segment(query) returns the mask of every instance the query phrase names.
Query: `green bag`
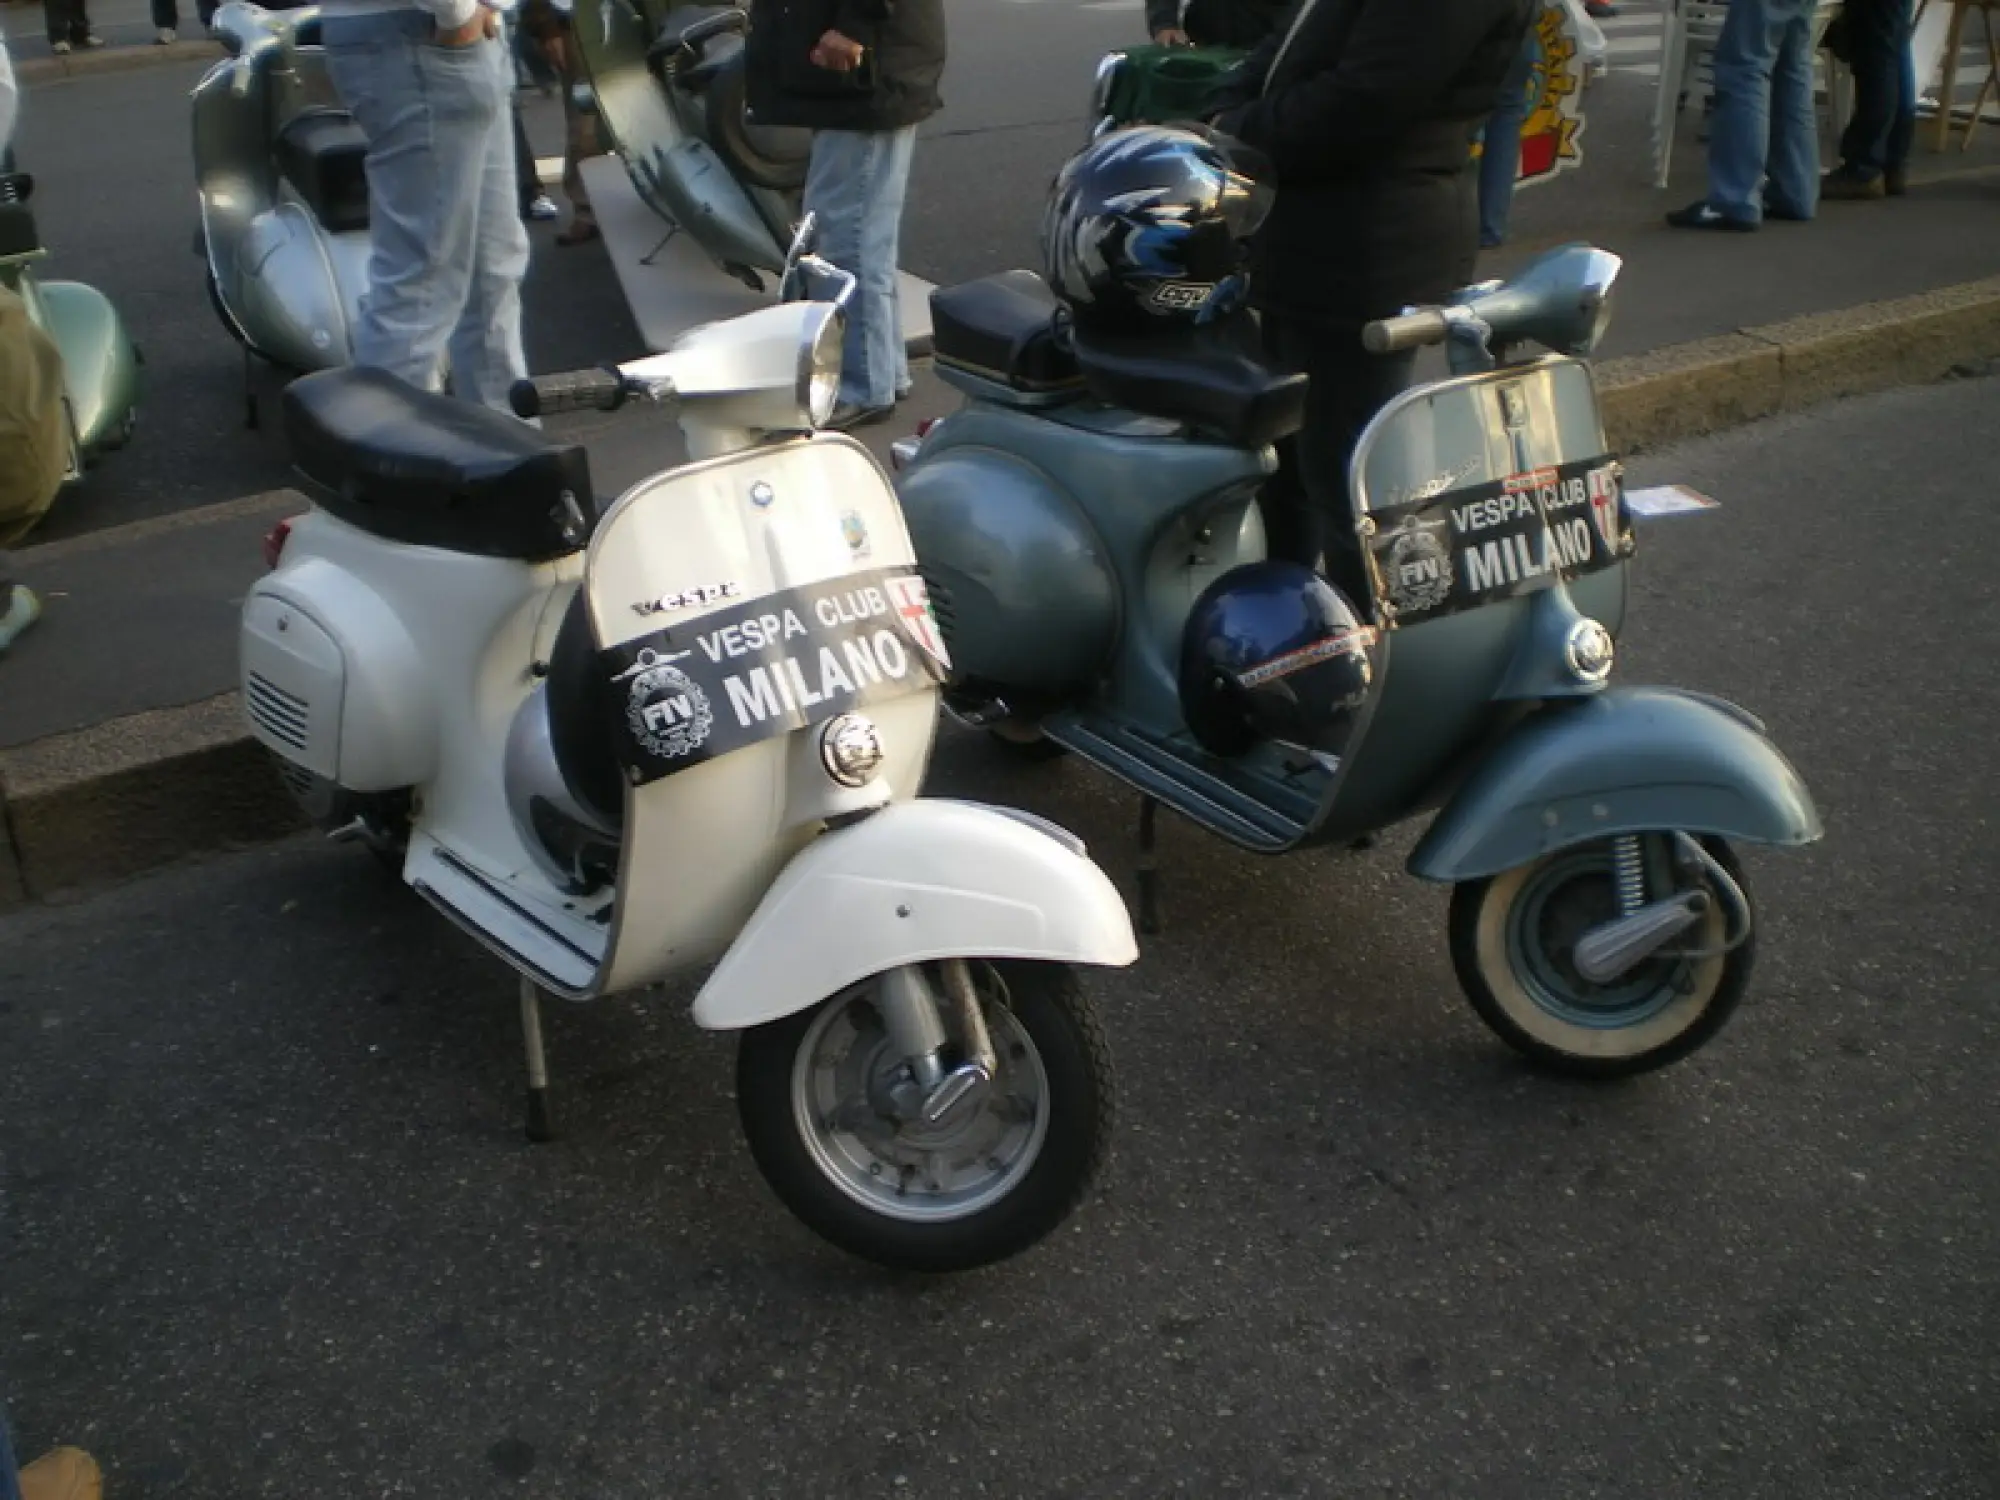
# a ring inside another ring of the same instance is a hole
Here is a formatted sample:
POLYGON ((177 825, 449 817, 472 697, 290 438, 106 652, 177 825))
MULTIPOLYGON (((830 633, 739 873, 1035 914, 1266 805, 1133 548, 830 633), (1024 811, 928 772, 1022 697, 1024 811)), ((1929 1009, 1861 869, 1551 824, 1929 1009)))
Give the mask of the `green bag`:
POLYGON ((1171 47, 1148 45, 1113 53, 1106 61, 1108 76, 1102 85, 1101 114, 1115 126, 1139 124, 1166 124, 1203 119, 1210 111, 1209 98, 1221 79, 1250 54, 1243 49, 1171 47))
POLYGON ((45 514, 61 486, 69 467, 70 436, 61 353, 48 335, 31 320, 26 304, 13 290, 0 283, 0 546, 24 536, 45 514))

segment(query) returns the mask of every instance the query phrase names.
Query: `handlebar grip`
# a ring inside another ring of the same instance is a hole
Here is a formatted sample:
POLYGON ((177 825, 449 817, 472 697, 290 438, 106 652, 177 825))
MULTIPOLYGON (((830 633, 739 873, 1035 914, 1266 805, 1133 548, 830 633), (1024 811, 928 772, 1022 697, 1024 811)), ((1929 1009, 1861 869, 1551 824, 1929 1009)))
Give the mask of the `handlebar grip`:
POLYGON ((1372 322, 1365 326, 1362 340, 1366 351, 1377 354, 1396 353, 1443 342, 1448 334, 1448 323, 1443 313, 1435 309, 1424 310, 1372 322))
POLYGON ((510 389, 510 405, 517 416, 526 419, 578 410, 615 411, 622 403, 626 393, 623 378, 614 367, 602 367, 533 377, 516 382, 510 389))

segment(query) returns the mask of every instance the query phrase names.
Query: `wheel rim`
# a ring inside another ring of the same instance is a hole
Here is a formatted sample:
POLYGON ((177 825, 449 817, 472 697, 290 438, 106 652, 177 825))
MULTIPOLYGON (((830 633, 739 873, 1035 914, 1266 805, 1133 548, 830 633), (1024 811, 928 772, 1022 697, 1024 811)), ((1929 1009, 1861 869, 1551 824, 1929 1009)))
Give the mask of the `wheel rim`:
MULTIPOLYGON (((1559 853, 1495 881, 1480 927, 1479 960, 1495 999, 1533 1037, 1571 1053, 1609 1057, 1634 1055, 1673 1040, 1701 1016, 1720 987, 1727 963, 1721 954, 1697 959, 1662 957, 1647 960, 1609 984, 1593 984, 1575 969, 1576 941, 1593 926, 1619 916, 1612 847, 1601 843, 1559 853)), ((1702 920, 1668 945, 1672 949, 1720 947, 1727 924, 1719 901, 1702 920)), ((1672 875, 1660 839, 1645 840, 1649 889, 1656 900, 1672 875)))
POLYGON ((991 1003, 996 976, 974 969, 998 1069, 987 1098, 970 1116, 935 1129, 895 1121, 870 1105, 871 1088, 900 1066, 874 1002, 875 983, 861 985, 830 1002, 815 1016, 795 1054, 791 1085, 794 1122, 816 1166, 842 1193, 871 1211, 906 1222, 934 1223, 964 1218, 980 1212, 1011 1193, 1037 1161, 1047 1133, 1049 1085, 1046 1069, 1031 1036, 1004 1004, 991 1003))

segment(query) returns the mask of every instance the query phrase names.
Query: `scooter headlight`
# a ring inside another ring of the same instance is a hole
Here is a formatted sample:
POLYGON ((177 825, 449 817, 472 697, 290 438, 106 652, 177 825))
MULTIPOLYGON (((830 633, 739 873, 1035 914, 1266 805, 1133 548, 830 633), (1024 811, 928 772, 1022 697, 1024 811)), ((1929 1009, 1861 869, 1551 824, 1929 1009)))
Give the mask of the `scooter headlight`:
POLYGON ((830 418, 836 405, 841 372, 844 320, 840 311, 830 304, 817 304, 802 336, 799 396, 801 407, 811 426, 817 428, 830 418))
POLYGON ((842 787, 860 788, 874 778, 884 758, 885 752, 877 726, 866 717, 856 714, 843 714, 828 722, 821 736, 821 760, 830 778, 842 787))

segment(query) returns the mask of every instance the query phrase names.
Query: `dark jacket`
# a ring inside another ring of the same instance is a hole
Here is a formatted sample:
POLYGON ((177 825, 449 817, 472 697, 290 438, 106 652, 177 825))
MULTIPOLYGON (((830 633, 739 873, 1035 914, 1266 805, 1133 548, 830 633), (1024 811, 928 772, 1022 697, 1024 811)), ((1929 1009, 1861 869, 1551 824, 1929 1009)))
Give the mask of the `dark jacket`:
POLYGON ((1473 143, 1521 46, 1537 0, 1303 0, 1306 11, 1288 48, 1282 32, 1265 43, 1219 92, 1220 128, 1270 156, 1275 172, 1276 202, 1255 243, 1253 297, 1259 306, 1284 315, 1310 317, 1347 328, 1442 296, 1472 279, 1478 248, 1476 180, 1469 168, 1473 143))
POLYGON ((1278 30, 1290 9, 1290 0, 1188 0, 1183 14, 1181 0, 1147 0, 1145 13, 1148 36, 1157 35, 1161 30, 1178 27, 1186 32, 1193 43, 1200 47, 1254 48, 1278 30))
POLYGON ((946 25, 942 0, 755 0, 747 45, 746 84, 751 116, 762 125, 885 132, 915 125, 941 109, 939 85, 946 61, 946 25), (861 65, 847 74, 820 67, 809 61, 813 50, 827 30, 836 30, 864 47, 861 65))

